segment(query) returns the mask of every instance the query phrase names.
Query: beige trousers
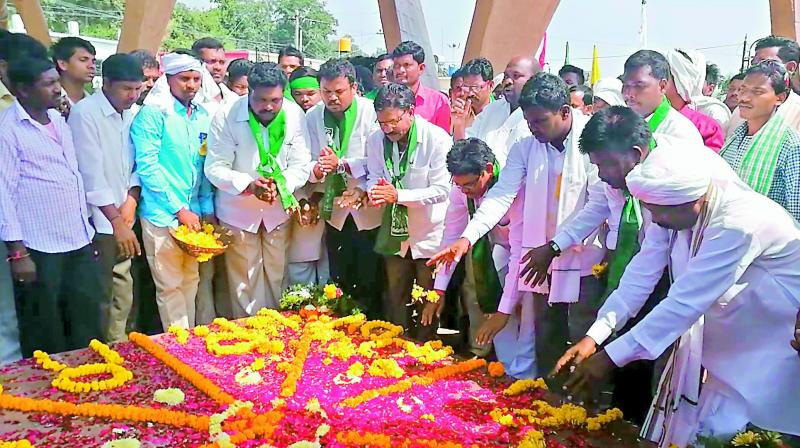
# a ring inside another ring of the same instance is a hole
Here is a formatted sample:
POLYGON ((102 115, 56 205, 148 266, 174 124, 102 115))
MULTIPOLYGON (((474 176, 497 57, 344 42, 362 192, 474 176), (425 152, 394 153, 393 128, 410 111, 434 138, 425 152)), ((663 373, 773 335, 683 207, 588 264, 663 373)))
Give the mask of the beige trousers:
POLYGON ((195 300, 197 293, 199 281, 198 261, 180 249, 169 234, 169 229, 165 227, 158 227, 142 218, 143 239, 148 262, 156 288, 156 300, 164 332, 172 325, 188 328, 195 326, 195 300))
POLYGON ((272 232, 267 232, 263 226, 255 233, 248 232, 226 223, 224 225, 232 230, 234 240, 224 255, 228 277, 233 318, 239 318, 255 315, 262 307, 277 309, 283 291, 288 285, 287 264, 287 253, 289 241, 289 221, 275 228, 272 232))

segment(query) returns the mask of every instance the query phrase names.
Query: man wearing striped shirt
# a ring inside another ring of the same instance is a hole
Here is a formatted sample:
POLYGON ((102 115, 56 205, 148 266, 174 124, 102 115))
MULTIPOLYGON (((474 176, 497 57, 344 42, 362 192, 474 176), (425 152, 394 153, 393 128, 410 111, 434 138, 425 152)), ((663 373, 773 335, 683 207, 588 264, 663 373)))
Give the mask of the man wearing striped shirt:
POLYGON ((0 125, 4 131, 0 136, 0 237, 8 248, 20 329, 20 338, 23 356, 30 357, 35 348, 55 353, 86 346, 91 339, 100 337, 100 273, 91 244, 95 232, 88 221, 89 215, 83 183, 77 163, 70 130, 63 118, 53 108, 57 106, 61 93, 58 73, 51 62, 41 59, 27 59, 13 64, 9 71, 10 89, 17 99, 11 107, 0 113, 0 125))

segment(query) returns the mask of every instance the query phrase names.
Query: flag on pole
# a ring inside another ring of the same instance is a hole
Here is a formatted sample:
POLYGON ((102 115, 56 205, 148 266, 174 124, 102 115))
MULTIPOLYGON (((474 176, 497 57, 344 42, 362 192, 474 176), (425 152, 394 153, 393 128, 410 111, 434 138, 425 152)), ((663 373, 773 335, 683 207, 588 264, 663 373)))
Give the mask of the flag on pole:
POLYGON ((568 65, 570 64, 569 55, 569 43, 567 40, 565 50, 565 56, 564 65, 568 65))
POLYGON ((598 56, 597 48, 595 44, 593 51, 592 65, 591 74, 591 86, 593 87, 600 78, 601 77, 598 56))
POLYGON ((640 48, 643 49, 647 47, 647 25, 646 4, 646 0, 641 0, 641 8, 640 27, 639 32, 640 48))
POLYGON ((543 40, 541 46, 541 51, 539 55, 538 60, 540 68, 544 68, 546 56, 547 36, 546 31, 543 36, 543 40))

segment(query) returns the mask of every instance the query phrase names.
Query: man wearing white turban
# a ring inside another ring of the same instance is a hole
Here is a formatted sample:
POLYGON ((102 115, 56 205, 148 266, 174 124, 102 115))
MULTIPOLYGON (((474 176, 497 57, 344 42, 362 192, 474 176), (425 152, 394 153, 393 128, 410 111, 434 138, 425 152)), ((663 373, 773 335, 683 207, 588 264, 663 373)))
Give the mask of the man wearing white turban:
MULTIPOLYGON (((665 152, 659 147, 629 171, 623 184, 652 217, 639 253, 630 261, 615 292, 608 297, 587 337, 563 356, 559 368, 573 359, 579 365, 565 386, 574 392, 602 379, 614 368, 641 359, 654 359, 675 346, 642 434, 662 447, 692 444, 696 436, 731 437, 750 423, 763 429, 800 435, 800 360, 791 345, 800 302, 800 227, 780 206, 749 189, 722 160, 706 151, 676 146, 665 152), (639 312, 666 266, 673 282, 666 297, 635 326, 595 354, 595 350, 639 312), (703 369, 708 373, 705 383, 700 388, 703 369)), ((619 177, 609 170, 607 149, 590 146, 582 148, 598 166, 600 177, 619 177)), ((592 138, 596 143, 620 131, 613 124, 592 138)))
POLYGON ((730 117, 729 109, 720 100, 695 94, 702 89, 705 67, 705 60, 700 52, 676 49, 667 52, 666 57, 670 67, 670 76, 668 80, 666 95, 673 108, 678 111, 692 122, 700 133, 706 146, 716 151, 720 150, 725 140, 722 123, 727 123, 730 117), (721 114, 717 112, 718 117, 712 118, 708 113, 699 111, 698 100, 710 105, 714 105, 713 109, 720 107, 724 109, 721 114))
POLYGON ((625 106, 625 100, 622 94, 622 81, 616 78, 605 78, 598 81, 594 87, 594 95, 592 109, 594 113, 596 113, 605 108, 611 106, 625 106))
POLYGON ((182 224, 193 230, 201 229, 201 220, 215 223, 212 187, 203 173, 211 115, 205 105, 196 103, 196 95, 201 87, 202 73, 201 61, 191 55, 176 52, 165 55, 162 59, 164 74, 163 82, 168 88, 157 91, 155 87, 145 99, 145 103, 131 124, 131 137, 135 150, 136 172, 139 176, 142 189, 140 210, 145 250, 156 288, 156 300, 164 331, 172 324, 187 328, 196 324, 195 315, 213 315, 213 303, 195 302, 199 279, 197 259, 180 250, 168 232, 182 224))

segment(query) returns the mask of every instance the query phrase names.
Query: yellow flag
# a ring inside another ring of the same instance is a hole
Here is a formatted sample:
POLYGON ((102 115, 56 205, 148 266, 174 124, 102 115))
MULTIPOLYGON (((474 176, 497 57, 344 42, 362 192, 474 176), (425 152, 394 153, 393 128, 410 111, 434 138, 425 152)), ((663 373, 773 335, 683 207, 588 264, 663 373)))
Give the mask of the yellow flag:
POLYGON ((591 86, 593 87, 600 78, 601 77, 599 65, 597 48, 595 44, 593 51, 593 56, 591 74, 591 86))

